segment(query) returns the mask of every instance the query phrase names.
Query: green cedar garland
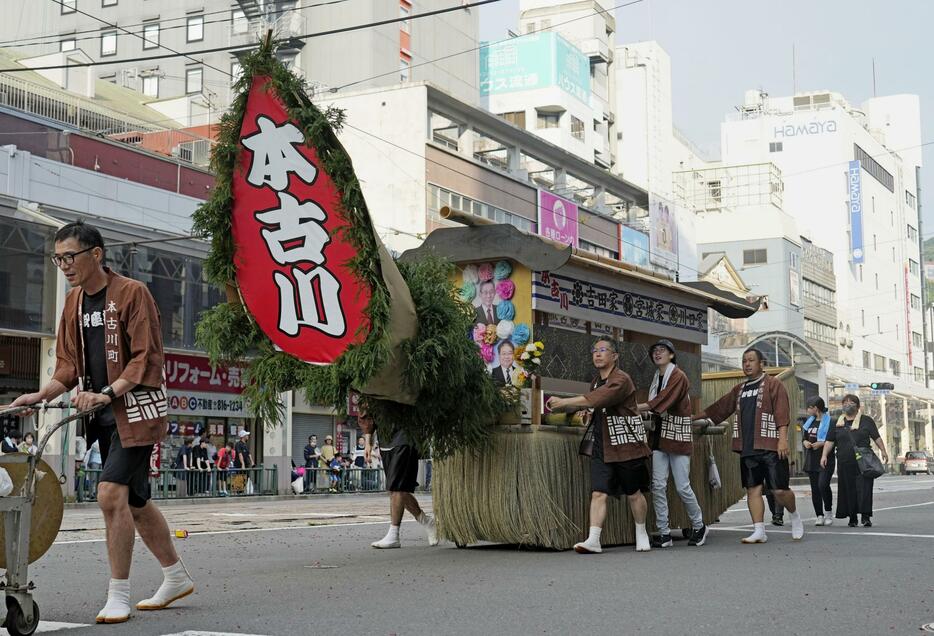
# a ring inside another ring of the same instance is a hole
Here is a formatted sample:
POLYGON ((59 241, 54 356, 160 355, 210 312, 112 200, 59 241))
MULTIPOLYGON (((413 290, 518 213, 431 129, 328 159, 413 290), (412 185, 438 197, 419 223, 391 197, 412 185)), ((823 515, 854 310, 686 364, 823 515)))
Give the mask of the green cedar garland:
MULTIPOLYGON (((366 312, 371 327, 366 341, 349 347, 333 366, 309 365, 275 349, 235 298, 203 313, 197 327, 197 341, 208 353, 213 365, 248 360, 244 396, 255 416, 268 425, 281 424, 284 408, 278 398, 283 391, 302 389, 311 404, 329 405, 343 413, 349 390, 364 386, 388 359, 390 348, 388 327, 391 300, 381 274, 377 241, 350 158, 335 137, 343 121, 343 111, 331 108, 322 113, 307 97, 305 84, 277 60, 268 41, 241 60, 242 74, 235 86, 237 97, 221 120, 210 164, 218 179, 212 197, 193 214, 195 232, 211 239, 211 249, 204 268, 210 280, 224 288, 236 279, 235 250, 232 234, 232 177, 239 157, 241 124, 253 76, 266 76, 310 145, 316 148, 319 160, 341 194, 341 205, 348 224, 339 231, 358 251, 348 266, 372 292, 366 312)), ((379 421, 401 428, 424 450, 431 447, 436 457, 444 457, 460 447, 476 447, 487 439, 491 423, 513 403, 494 388, 468 334, 473 322, 472 308, 455 298, 451 276, 453 265, 436 257, 399 267, 411 293, 418 313, 419 336, 403 345, 408 360, 404 381, 419 398, 414 406, 364 398, 365 408, 379 421)))

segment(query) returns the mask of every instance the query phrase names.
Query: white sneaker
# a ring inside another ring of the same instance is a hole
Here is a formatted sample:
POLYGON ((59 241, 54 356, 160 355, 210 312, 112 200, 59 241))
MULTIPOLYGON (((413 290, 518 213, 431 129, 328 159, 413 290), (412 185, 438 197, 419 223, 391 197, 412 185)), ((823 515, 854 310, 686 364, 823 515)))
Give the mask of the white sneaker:
POLYGON ((399 540, 391 540, 387 538, 382 539, 372 543, 371 547, 378 549, 390 549, 401 548, 401 544, 399 540))
POLYGON ((580 554, 597 554, 602 553, 602 546, 598 543, 592 543, 588 541, 586 541, 575 544, 573 549, 580 554))
POLYGON ((747 544, 766 543, 768 539, 766 532, 762 529, 756 529, 752 534, 747 537, 741 539, 741 543, 747 544))
POLYGON ((824 515, 820 515, 822 516, 818 516, 814 525, 817 526, 821 526, 825 525, 824 515))
POLYGON ((792 539, 796 541, 800 541, 804 535, 804 524, 800 514, 792 516, 791 520, 792 532, 792 539))
POLYGON ((833 525, 833 517, 831 516, 825 516, 824 521, 824 526, 829 526, 833 525))

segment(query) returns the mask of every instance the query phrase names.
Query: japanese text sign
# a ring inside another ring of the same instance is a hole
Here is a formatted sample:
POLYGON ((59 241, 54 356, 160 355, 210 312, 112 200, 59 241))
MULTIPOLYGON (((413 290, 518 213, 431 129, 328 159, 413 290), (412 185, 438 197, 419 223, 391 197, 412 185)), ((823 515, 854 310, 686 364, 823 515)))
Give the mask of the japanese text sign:
POLYGON ((356 255, 356 250, 338 231, 348 223, 340 206, 340 193, 320 161, 315 149, 306 145, 302 129, 290 118, 281 99, 275 93, 266 77, 254 77, 240 132, 243 148, 233 178, 233 236, 236 246, 237 279, 245 304, 260 328, 280 350, 308 363, 332 364, 349 346, 365 339, 367 322, 364 312, 370 297, 370 289, 362 284, 348 265, 356 255))
POLYGON ((575 203, 544 190, 539 190, 538 223, 539 234, 555 241, 575 247, 578 247, 579 240, 578 207, 575 203))
POLYGON ((166 386, 171 390, 180 390, 240 394, 243 390, 243 369, 237 366, 212 368, 207 358, 181 354, 167 353, 165 360, 166 386))

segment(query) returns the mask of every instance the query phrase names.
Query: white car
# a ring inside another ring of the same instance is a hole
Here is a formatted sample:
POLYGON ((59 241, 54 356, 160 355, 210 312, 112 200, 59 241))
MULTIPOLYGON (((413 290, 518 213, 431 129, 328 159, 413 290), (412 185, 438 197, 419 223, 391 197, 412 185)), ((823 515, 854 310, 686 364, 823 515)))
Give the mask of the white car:
POLYGON ((917 474, 934 474, 934 458, 925 451, 910 451, 905 455, 904 464, 904 471, 906 475, 917 474))

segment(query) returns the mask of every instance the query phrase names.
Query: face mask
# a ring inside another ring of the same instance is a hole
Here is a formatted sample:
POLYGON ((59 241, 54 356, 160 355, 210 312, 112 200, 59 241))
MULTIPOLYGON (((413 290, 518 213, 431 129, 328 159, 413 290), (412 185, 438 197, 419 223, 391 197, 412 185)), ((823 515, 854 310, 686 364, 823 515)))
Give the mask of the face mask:
POLYGON ((854 415, 856 414, 858 410, 858 406, 851 404, 846 406, 845 405, 844 410, 845 414, 850 415, 854 415))

